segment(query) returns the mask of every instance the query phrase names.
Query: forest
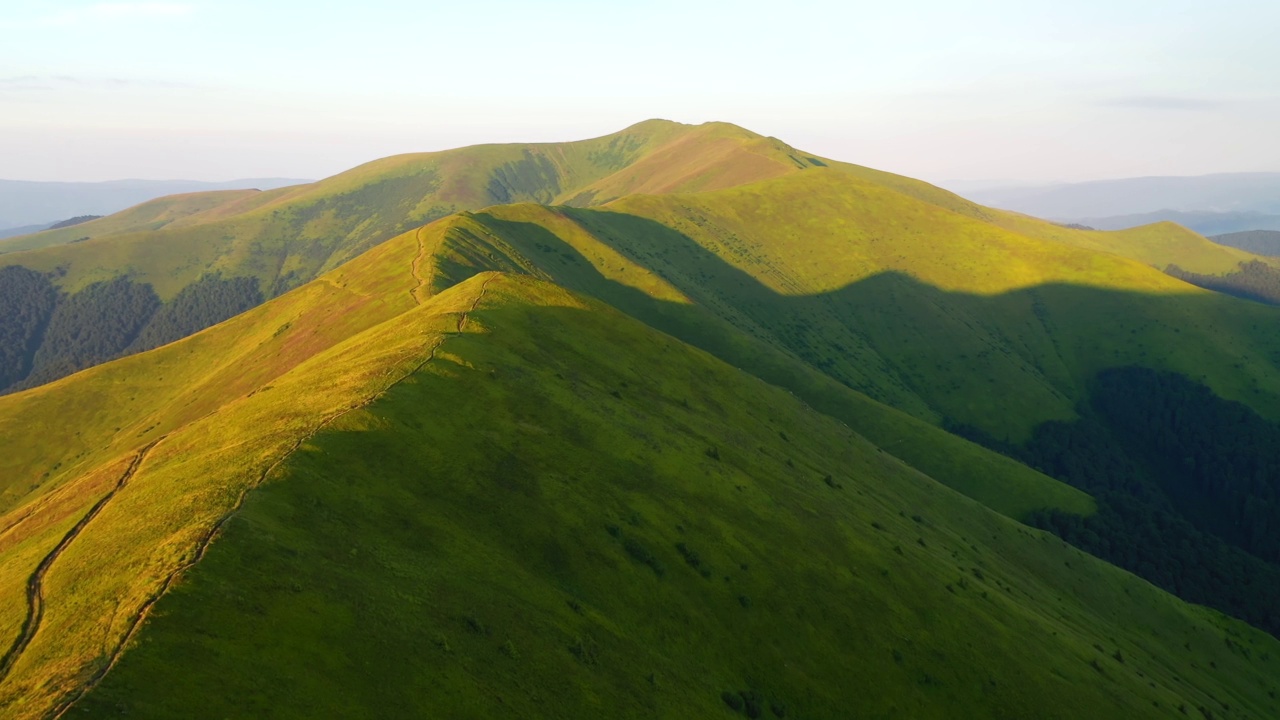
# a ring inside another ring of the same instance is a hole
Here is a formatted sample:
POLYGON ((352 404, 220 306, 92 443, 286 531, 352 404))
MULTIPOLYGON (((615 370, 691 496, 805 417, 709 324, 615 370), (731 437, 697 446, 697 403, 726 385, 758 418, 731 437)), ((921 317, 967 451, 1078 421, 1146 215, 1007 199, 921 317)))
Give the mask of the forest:
POLYGON ((1201 274, 1190 272, 1172 264, 1167 267, 1165 273, 1196 286, 1241 298, 1274 305, 1280 305, 1280 271, 1261 261, 1253 260, 1239 264, 1239 270, 1221 276, 1201 274))
POLYGON ((172 300, 162 303, 150 284, 136 283, 124 276, 89 285, 72 294, 62 292, 55 283, 56 277, 19 266, 0 267, 0 394, 34 387, 110 360, 171 342, 227 319, 264 301, 257 279, 248 277, 224 278, 217 274, 207 274, 178 293, 172 300))
POLYGON ((1105 370, 1096 377, 1078 421, 1041 424, 1029 442, 1019 447, 1002 445, 966 427, 956 430, 1094 495, 1100 512, 1088 518, 1047 511, 1033 514, 1030 523, 1052 532, 1080 548, 1124 568, 1189 601, 1211 606, 1280 636, 1280 428, 1243 405, 1219 398, 1209 389, 1176 373, 1132 367, 1105 370))

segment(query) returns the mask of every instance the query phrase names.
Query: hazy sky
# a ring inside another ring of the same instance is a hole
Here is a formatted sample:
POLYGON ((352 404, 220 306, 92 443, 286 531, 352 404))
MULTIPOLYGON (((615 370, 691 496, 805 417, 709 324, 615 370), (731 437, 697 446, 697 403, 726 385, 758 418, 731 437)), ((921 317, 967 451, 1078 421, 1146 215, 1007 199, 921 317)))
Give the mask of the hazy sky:
POLYGON ((1121 0, 854 2, 479 0, 246 1, 102 2, 8 0, 0 14, 0 179, 97 180, 131 177, 217 180, 251 176, 321 177, 387 154, 497 141, 567 140, 605 134, 646 118, 731 121, 816 153, 936 181, 955 179, 1074 180, 1138 175, 1280 170, 1280 3, 1275 0, 1121 0))

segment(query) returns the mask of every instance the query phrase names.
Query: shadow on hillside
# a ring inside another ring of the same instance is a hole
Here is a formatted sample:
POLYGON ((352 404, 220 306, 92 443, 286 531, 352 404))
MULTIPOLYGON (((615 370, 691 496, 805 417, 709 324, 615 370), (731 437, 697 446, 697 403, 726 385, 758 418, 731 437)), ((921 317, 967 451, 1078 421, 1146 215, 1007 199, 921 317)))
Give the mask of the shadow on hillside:
MULTIPOLYGON (((627 282, 608 277, 575 248, 539 225, 477 216, 560 285, 600 299, 646 323, 799 396, 815 409, 865 432, 867 409, 842 392, 849 388, 944 427, 963 427, 990 448, 1041 466, 1099 498, 1099 514, 1086 519, 1041 514, 1036 523, 1192 602, 1206 603, 1272 632, 1280 625, 1271 611, 1280 595, 1280 566, 1249 554, 1253 548, 1196 521, 1186 505, 1166 498, 1168 480, 1155 469, 1144 490, 1132 491, 1145 449, 1126 437, 1125 427, 1101 431, 1089 395, 1109 368, 1143 367, 1177 373, 1194 385, 1249 406, 1274 423, 1280 403, 1278 309, 1213 293, 1155 294, 1060 283, 1041 285, 990 295, 943 290, 901 272, 881 272, 829 292, 807 295, 785 291, 798 285, 750 253, 735 237, 721 238, 720 256, 679 232, 651 220, 617 212, 559 208, 601 242, 662 279, 692 303, 657 299, 627 282)), ((1151 423, 1157 437, 1181 437, 1173 445, 1183 451, 1195 443, 1197 407, 1170 410, 1173 398, 1161 396, 1126 427, 1151 423)), ((904 455, 879 436, 872 440, 958 490, 973 479, 956 477, 971 460, 923 458, 916 447, 904 455)), ((1021 487, 1026 478, 1012 474, 982 488, 988 497, 1021 487)), ((1239 459, 1223 456, 1225 444, 1194 463, 1236 468, 1239 459)), ((1264 488, 1242 498, 1257 525, 1258 502, 1274 494, 1264 488)), ((1206 480, 1212 487, 1243 482, 1245 469, 1206 480)), ((1197 502, 1226 507, 1226 501, 1211 493, 1197 502)), ((613 277, 626 278, 626 270, 609 268, 613 277)))
POLYGON ((1280 352, 1277 310, 1215 294, 1161 295, 1068 284, 1041 285, 993 295, 945 291, 897 271, 881 272, 827 293, 799 295, 798 285, 728 238, 721 250, 780 288, 797 288, 796 295, 780 292, 676 230, 642 217, 611 211, 557 208, 619 254, 650 271, 691 300, 692 304, 657 299, 625 282, 608 278, 574 247, 541 226, 478 213, 476 217, 564 287, 599 298, 646 323, 804 397, 784 368, 792 358, 848 387, 928 421, 971 425, 1001 440, 1022 440, 1039 423, 1072 417, 1090 379, 1104 368, 1135 365, 1179 372, 1274 418, 1280 399, 1276 370, 1280 352), (772 351, 769 358, 757 357, 765 346, 772 351))

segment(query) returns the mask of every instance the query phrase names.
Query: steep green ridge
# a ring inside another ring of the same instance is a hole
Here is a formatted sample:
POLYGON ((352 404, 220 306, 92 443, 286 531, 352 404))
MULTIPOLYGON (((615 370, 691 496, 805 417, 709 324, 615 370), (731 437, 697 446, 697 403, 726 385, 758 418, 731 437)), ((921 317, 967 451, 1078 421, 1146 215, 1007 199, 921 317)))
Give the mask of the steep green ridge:
POLYGON ((697 329, 680 333, 675 328, 691 304, 837 381, 929 422, 970 425, 998 438, 1021 442, 1041 422, 1072 419, 1089 379, 1108 366, 1143 365, 1203 379, 1220 396, 1246 403, 1268 418, 1280 415, 1280 337, 1260 331, 1278 320, 1273 309, 1201 291, 1148 266, 1118 256, 1021 235, 842 173, 820 169, 716 192, 623 198, 600 209, 497 207, 473 216, 486 230, 460 239, 449 281, 465 276, 466 268, 523 269, 598 295, 631 312, 641 306, 652 315, 676 316, 662 328, 696 344, 697 329))
POLYGON ((76 709, 77 714, 146 717, 313 716, 733 717, 722 693, 737 693, 738 706, 789 717, 1177 717, 1200 708, 1216 717, 1267 717, 1280 710, 1271 696, 1280 664, 1280 643, 1246 626, 1188 606, 1113 568, 944 489, 793 398, 649 328, 542 282, 507 277, 494 280, 469 316, 468 332, 447 337, 432 360, 372 404, 335 422, 282 464, 248 500, 204 559, 157 607, 134 647, 76 709))
POLYGON ((784 345, 768 341, 768 333, 744 319, 742 311, 772 300, 764 293, 721 301, 701 287, 711 277, 693 257, 668 255, 651 232, 640 239, 654 256, 668 257, 673 263, 657 267, 616 250, 584 229, 582 212, 525 205, 497 208, 444 222, 434 251, 435 287, 443 289, 485 268, 533 274, 597 298, 772 384, 789 390, 815 408, 837 419, 934 478, 1015 519, 1048 507, 1086 515, 1093 511, 1091 501, 1027 467, 961 439, 919 419, 868 398, 807 363, 784 345), (686 285, 705 305, 693 302, 663 276, 675 265, 699 280, 686 285))

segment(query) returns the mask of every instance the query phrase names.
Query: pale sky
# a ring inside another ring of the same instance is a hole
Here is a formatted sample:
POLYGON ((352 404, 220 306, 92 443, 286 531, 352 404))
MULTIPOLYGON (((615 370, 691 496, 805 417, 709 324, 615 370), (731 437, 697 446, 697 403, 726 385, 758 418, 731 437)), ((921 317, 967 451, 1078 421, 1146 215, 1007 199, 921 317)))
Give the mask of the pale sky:
POLYGON ((1077 180, 1131 176, 1280 170, 1280 0, 1023 0, 884 2, 477 0, 458 1, 190 0, 147 2, 4 0, 0 14, 0 178, 30 180, 183 179, 216 180, 258 176, 323 177, 385 155, 487 142, 570 140, 606 134, 647 118, 732 122, 822 155, 939 182, 952 179, 1077 180))

